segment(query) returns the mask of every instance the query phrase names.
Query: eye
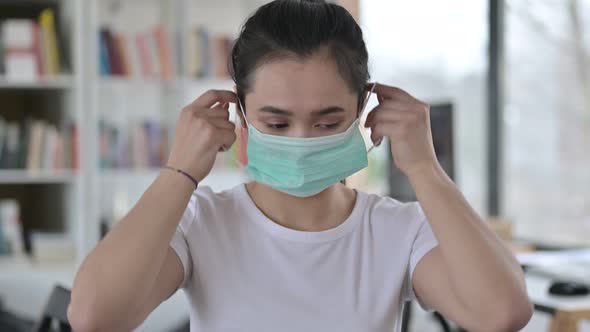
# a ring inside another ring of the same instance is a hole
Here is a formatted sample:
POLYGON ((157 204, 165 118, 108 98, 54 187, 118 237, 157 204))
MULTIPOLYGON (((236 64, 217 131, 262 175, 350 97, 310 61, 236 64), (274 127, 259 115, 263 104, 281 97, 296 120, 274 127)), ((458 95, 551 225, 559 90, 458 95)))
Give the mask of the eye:
POLYGON ((328 129, 332 129, 337 128, 340 124, 340 122, 335 122, 337 123, 331 123, 317 124, 316 126, 317 128, 328 129))
POLYGON ((276 130, 283 129, 288 127, 288 124, 286 123, 268 123, 265 125, 269 128, 276 130))

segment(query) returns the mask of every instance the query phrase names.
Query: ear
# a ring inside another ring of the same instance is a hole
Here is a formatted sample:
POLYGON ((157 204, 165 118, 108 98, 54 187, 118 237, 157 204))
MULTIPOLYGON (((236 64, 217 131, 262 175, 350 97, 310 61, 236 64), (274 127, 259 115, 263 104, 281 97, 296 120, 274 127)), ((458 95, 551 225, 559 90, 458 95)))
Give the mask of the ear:
POLYGON ((359 109, 357 113, 357 117, 361 116, 363 112, 364 112, 367 105, 370 97, 376 85, 376 83, 367 83, 364 90, 361 98, 362 98, 359 102, 359 109))
MULTIPOLYGON (((247 121, 246 123, 244 116, 245 112, 246 111, 241 109, 241 101, 239 101, 239 102, 235 104, 236 109, 236 113, 240 120, 240 124, 242 128, 247 128, 247 121)), ((237 90, 237 85, 234 85, 233 88, 234 93, 238 96, 238 100, 239 100, 239 96, 237 90)))

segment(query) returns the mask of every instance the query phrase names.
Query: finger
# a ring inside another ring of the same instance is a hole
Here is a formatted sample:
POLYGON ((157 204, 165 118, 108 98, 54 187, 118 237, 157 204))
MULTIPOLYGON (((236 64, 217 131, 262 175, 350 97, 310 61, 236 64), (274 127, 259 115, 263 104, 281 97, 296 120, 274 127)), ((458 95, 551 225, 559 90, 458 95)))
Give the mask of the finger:
POLYGON ((208 118, 217 118, 229 120, 230 112, 229 114, 229 109, 221 107, 223 106, 221 105, 215 107, 210 109, 207 113, 208 118))
POLYGON ((375 123, 384 122, 392 122, 405 121, 411 117, 411 112, 404 110, 393 109, 389 108, 385 108, 381 106, 377 106, 370 111, 365 122, 365 127, 372 127, 375 123))
POLYGON ((226 119, 216 118, 214 118, 209 120, 211 124, 213 124, 216 128, 220 129, 235 130, 235 124, 232 122, 226 119))
POLYGON ((227 90, 209 90, 203 94, 189 105, 203 108, 207 108, 211 107, 216 103, 220 102, 222 103, 226 102, 231 103, 237 103, 237 96, 234 92, 227 90))
POLYGON ((400 130, 403 125, 400 123, 393 123, 379 123, 372 127, 371 134, 371 138, 372 142, 376 145, 382 141, 383 137, 388 137, 395 132, 400 130))
POLYGON ((219 146, 218 151, 225 151, 229 150, 236 140, 237 138, 236 132, 234 130, 222 129, 218 131, 217 142, 219 142, 219 146))
POLYGON ((377 82, 374 91, 377 95, 383 99, 396 99, 408 101, 415 100, 415 98, 405 91, 399 88, 391 86, 384 85, 377 82))

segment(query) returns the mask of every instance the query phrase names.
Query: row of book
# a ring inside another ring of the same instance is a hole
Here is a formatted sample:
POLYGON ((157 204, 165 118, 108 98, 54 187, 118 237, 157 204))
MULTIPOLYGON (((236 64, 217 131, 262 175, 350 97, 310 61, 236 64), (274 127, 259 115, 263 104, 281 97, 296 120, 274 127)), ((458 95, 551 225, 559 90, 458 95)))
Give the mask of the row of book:
MULTIPOLYGON (((101 169, 146 169, 163 167, 168 159, 170 146, 169 131, 164 124, 151 120, 144 120, 126 125, 120 125, 109 122, 103 119, 99 124, 99 143, 100 147, 99 160, 101 169)), ((239 136, 229 151, 219 153, 216 160, 216 167, 235 169, 240 164, 244 165, 247 163, 245 137, 239 136)))
POLYGON ((0 200, 0 255, 21 256, 23 255, 25 250, 24 245, 23 232, 22 223, 20 219, 20 207, 18 201, 10 199, 0 200))
POLYGON ((123 126, 110 123, 105 120, 101 120, 99 125, 100 155, 100 167, 104 169, 113 168, 131 168, 138 169, 155 168, 163 166, 167 160, 169 151, 168 129, 164 124, 151 120, 138 121, 132 124, 123 126))
MULTIPOLYGON (((23 223, 21 217, 21 207, 18 201, 13 199, 2 199, 0 202, 0 257, 23 258, 28 254, 25 244, 23 223)), ((75 258, 75 244, 70 235, 65 233, 33 231, 28 233, 31 247, 30 257, 33 261, 38 263, 59 262, 72 262, 75 258)))
POLYGON ((160 80, 167 81, 174 80, 179 76, 191 78, 212 78, 225 79, 229 78, 228 67, 228 61, 232 45, 231 37, 224 35, 212 35, 204 28, 194 28, 188 35, 184 57, 180 57, 181 48, 178 43, 173 44, 172 40, 178 40, 162 25, 157 25, 148 31, 138 32, 132 35, 115 31, 107 27, 101 28, 99 32, 99 69, 101 76, 106 77, 112 76, 148 80, 160 80), (180 63, 182 58, 184 63, 180 63))
POLYGON ((62 62, 60 48, 60 41, 57 33, 54 13, 52 9, 44 9, 37 20, 27 19, 8 19, 1 22, 0 27, 0 74, 5 75, 7 79, 32 81, 48 76, 54 76, 59 74, 62 70, 62 62))
POLYGON ((195 27, 190 31, 186 45, 186 53, 184 70, 187 77, 192 78, 212 78, 225 79, 229 78, 228 66, 232 47, 233 47, 233 40, 227 35, 220 34, 212 35, 205 27, 195 27))
POLYGON ((28 117, 20 124, 16 122, 9 122, 0 117, 0 168, 9 169, 46 170, 77 169, 79 164, 78 153, 78 132, 76 124, 66 125, 60 128, 43 120, 35 119, 28 117))

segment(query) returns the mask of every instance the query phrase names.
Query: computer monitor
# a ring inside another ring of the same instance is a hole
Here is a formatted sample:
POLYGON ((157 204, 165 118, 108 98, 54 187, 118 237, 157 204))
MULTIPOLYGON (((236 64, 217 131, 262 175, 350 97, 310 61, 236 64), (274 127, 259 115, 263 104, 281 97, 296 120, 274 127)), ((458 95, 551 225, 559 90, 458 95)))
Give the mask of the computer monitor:
MULTIPOLYGON (((431 126, 434 146, 437 158, 442 167, 452 180, 454 177, 454 150, 453 127, 453 105, 450 103, 441 103, 439 104, 431 104, 430 109, 431 126)), ((416 195, 408 179, 396 166, 393 157, 389 154, 390 173, 389 174, 389 196, 395 199, 403 202, 416 201, 416 195)))

